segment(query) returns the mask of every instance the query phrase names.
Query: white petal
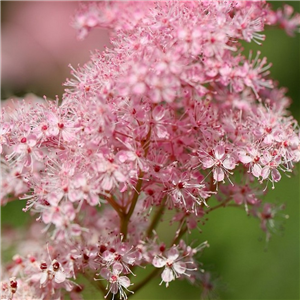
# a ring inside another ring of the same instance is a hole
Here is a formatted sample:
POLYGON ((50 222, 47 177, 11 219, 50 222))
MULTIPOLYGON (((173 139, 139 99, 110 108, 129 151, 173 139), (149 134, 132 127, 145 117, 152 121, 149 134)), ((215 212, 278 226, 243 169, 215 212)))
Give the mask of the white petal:
POLYGON ((102 268, 100 272, 100 275, 104 278, 108 280, 109 280, 111 273, 109 269, 107 268, 102 268))
POLYGON ((186 264, 183 262, 177 262, 173 264, 174 270, 179 274, 181 274, 185 273, 186 269, 186 264))
POLYGON ((109 190, 111 189, 113 185, 113 181, 111 176, 107 175, 106 174, 103 178, 101 185, 104 190, 109 190))
POLYGON ((252 172, 253 176, 257 177, 257 178, 261 176, 262 169, 260 165, 258 164, 254 164, 252 168, 252 172))
POLYGON ((227 169, 230 170, 234 169, 236 164, 235 165, 235 160, 233 158, 229 157, 230 158, 226 158, 223 162, 223 166, 227 169))
POLYGON ((215 147, 214 151, 216 159, 220 160, 221 159, 222 159, 225 153, 225 147, 221 145, 219 145, 215 147))
POLYGON ((157 268, 161 268, 161 267, 165 266, 166 262, 166 260, 159 257, 155 257, 152 262, 153 266, 157 268))
POLYGON ((40 284, 42 285, 47 281, 48 275, 47 277, 47 272, 43 272, 43 273, 40 279, 40 284))
POLYGON ((273 169, 272 172, 272 179, 275 181, 273 182, 277 182, 280 181, 281 177, 281 176, 280 172, 276 169, 273 169))
POLYGON ((270 167, 269 166, 265 166, 262 170, 261 175, 263 179, 265 179, 269 177, 270 173, 270 167))
POLYGON ((170 260, 174 261, 179 257, 179 253, 177 249, 178 248, 172 247, 168 252, 168 260, 170 260))
POLYGON ((224 171, 222 169, 217 167, 218 168, 215 168, 213 172, 213 176, 214 180, 219 182, 224 180, 224 171))
POLYGON ((120 285, 121 285, 126 288, 130 286, 130 280, 129 278, 125 276, 121 276, 120 278, 119 276, 119 281, 120 285))
POLYGON ((167 283, 173 281, 175 278, 173 271, 169 268, 167 266, 167 269, 166 267, 162 273, 161 277, 163 281, 167 283))
POLYGON ((238 156, 240 161, 244 164, 246 164, 252 162, 253 159, 244 152, 240 152, 238 156))
POLYGON ((57 271, 55 274, 55 282, 60 283, 64 282, 66 278, 66 275, 61 271, 57 271))
POLYGON ((113 273, 117 275, 118 275, 123 271, 123 267, 122 264, 117 262, 117 263, 114 264, 112 268, 113 269, 113 273))
POLYGON ((114 175, 116 179, 120 182, 124 182, 126 181, 126 177, 119 171, 115 170, 117 171, 114 171, 114 175))
POLYGON ((203 166, 206 170, 206 168, 211 168, 215 163, 213 159, 209 157, 205 158, 202 162, 203 166))

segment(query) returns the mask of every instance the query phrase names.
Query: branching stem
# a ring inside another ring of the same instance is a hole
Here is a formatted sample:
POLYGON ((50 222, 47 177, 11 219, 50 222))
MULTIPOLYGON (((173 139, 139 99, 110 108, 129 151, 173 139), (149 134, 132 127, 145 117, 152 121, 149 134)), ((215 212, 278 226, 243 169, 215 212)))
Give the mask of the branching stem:
POLYGON ((166 206, 165 205, 167 197, 166 195, 162 200, 159 207, 154 216, 151 223, 148 228, 146 233, 146 237, 149 238, 152 236, 153 232, 153 231, 157 226, 164 211, 166 206))
POLYGON ((210 208, 205 211, 206 213, 207 214, 216 209, 221 207, 225 207, 229 205, 226 205, 226 204, 233 199, 229 198, 228 198, 219 204, 215 206, 210 208))

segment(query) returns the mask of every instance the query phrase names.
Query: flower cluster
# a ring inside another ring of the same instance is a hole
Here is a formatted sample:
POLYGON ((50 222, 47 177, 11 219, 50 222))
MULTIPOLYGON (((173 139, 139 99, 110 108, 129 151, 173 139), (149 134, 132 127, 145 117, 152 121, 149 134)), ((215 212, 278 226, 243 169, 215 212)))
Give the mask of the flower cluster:
POLYGON ((194 228, 215 208, 228 205, 244 206, 246 211, 261 219, 263 230, 268 231, 267 221, 275 217, 275 209, 260 200, 261 193, 280 180, 283 173, 292 172, 294 164, 300 160, 300 140, 298 124, 287 112, 289 102, 284 93, 268 76, 270 64, 260 54, 247 58, 242 55, 240 41, 262 43, 264 26, 280 24, 290 34, 299 28, 299 15, 293 15, 290 7, 274 12, 262 1, 190 1, 148 2, 98 2, 83 5, 73 21, 82 39, 90 29, 97 26, 110 28, 112 48, 107 48, 103 53, 95 52, 87 64, 72 70, 73 79, 68 79, 62 100, 35 99, 16 103, 14 108, 3 109, 1 116, 1 162, 4 175, 1 196, 3 204, 17 197, 27 202, 24 211, 30 210, 44 226, 51 239, 51 245, 42 245, 36 253, 16 255, 8 269, 8 279, 2 282, 3 299, 13 299, 19 288, 31 299, 61 299, 63 292, 69 292, 71 299, 78 299, 82 287, 75 282, 78 274, 85 274, 106 295, 111 294, 124 300, 143 285, 130 283, 136 267, 153 266, 149 278, 161 272, 161 280, 168 286, 171 281, 184 277, 193 282, 210 276, 197 276, 200 270, 196 255, 207 246, 206 242, 195 248, 185 244, 181 237, 194 228), (168 246, 158 238, 156 228, 166 207, 174 212, 173 222, 179 225, 168 246), (211 206, 214 195, 221 202, 216 206, 211 206), (106 286, 99 279, 106 279, 106 286))

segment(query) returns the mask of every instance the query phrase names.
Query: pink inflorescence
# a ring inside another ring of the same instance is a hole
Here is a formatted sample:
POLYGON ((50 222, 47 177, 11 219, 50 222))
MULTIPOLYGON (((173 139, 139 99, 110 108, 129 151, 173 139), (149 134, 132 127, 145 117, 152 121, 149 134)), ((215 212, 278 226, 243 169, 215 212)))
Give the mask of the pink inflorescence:
POLYGON ((299 28, 299 15, 294 15, 290 6, 274 13, 264 1, 208 1, 110 2, 84 3, 73 20, 81 38, 96 26, 110 28, 112 46, 101 53, 95 52, 88 63, 71 71, 74 78, 67 80, 65 93, 61 100, 33 99, 16 102, 13 108, 7 107, 2 110, 0 134, 3 179, 1 190, 2 205, 16 197, 27 201, 24 210, 33 212, 49 234, 51 242, 32 253, 21 253, 14 258, 2 283, 2 299, 19 299, 24 294, 29 299, 59 299, 67 291, 72 299, 82 299, 79 293, 83 288, 74 282, 79 274, 85 274, 105 294, 125 299, 142 286, 136 278, 131 282, 137 266, 153 266, 149 279, 160 273, 162 282, 168 286, 171 281, 184 277, 195 283, 199 282, 208 287, 207 276, 201 275, 200 265, 195 256, 207 246, 207 241, 194 248, 183 242, 182 236, 206 221, 206 215, 216 208, 228 205, 241 207, 261 221, 261 228, 270 236, 268 224, 279 209, 260 200, 270 184, 272 188, 285 172, 292 172, 294 164, 300 160, 300 141, 298 124, 287 112, 289 101, 269 76, 269 63, 259 54, 247 58, 242 54, 240 41, 262 43, 264 26, 280 24, 290 35, 299 28), (174 211, 172 222, 179 226, 170 241, 161 242, 156 230, 165 208, 174 211), (210 204, 218 199, 217 205, 210 204))

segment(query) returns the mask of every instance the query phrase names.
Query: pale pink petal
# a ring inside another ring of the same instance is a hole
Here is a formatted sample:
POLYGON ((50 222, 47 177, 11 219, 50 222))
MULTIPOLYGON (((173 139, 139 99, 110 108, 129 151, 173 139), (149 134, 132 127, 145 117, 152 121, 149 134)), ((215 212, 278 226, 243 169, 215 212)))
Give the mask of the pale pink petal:
POLYGON ((246 154, 246 152, 240 152, 238 156, 240 161, 244 164, 248 164, 248 163, 252 162, 253 158, 246 154))
POLYGON ((30 277, 30 281, 33 282, 39 282, 41 279, 44 273, 39 273, 35 274, 30 277))
POLYGON ((64 272, 60 271, 57 271, 55 274, 55 282, 60 283, 64 282, 66 279, 66 274, 65 276, 64 272))
POLYGON ((59 129, 57 125, 55 126, 53 126, 48 129, 49 134, 52 136, 57 136, 59 133, 59 129))
POLYGON ((261 176, 262 171, 262 167, 258 164, 254 164, 252 168, 252 172, 253 176, 257 177, 257 178, 261 176))
POLYGON ((155 89, 150 89, 150 94, 151 100, 155 103, 157 103, 161 101, 161 94, 159 90, 154 88, 155 89))
POLYGON ((76 136, 75 132, 73 132, 69 129, 64 129, 66 130, 62 130, 62 135, 63 139, 67 142, 71 142, 75 140, 76 140, 76 136))
POLYGON ((60 191, 55 191, 57 192, 50 192, 52 193, 48 194, 47 201, 53 206, 57 206, 60 201, 62 198, 64 194, 64 193, 60 191))
POLYGON ((122 163, 126 162, 128 158, 128 154, 127 153, 128 151, 121 150, 123 151, 119 151, 117 155, 119 161, 122 163))
POLYGON ((24 158, 24 166, 28 167, 31 166, 32 162, 32 160, 31 155, 25 155, 24 158))
POLYGON ((209 157, 206 157, 206 158, 202 160, 202 164, 205 169, 207 168, 211 168, 215 163, 213 159, 209 157))
POLYGON ((157 268, 161 268, 161 267, 165 266, 166 262, 166 260, 159 257, 155 257, 152 262, 153 266, 157 268))
POLYGON ((235 165, 235 160, 233 158, 229 157, 230 158, 226 158, 223 162, 223 166, 227 169, 230 170, 234 169, 236 164, 235 165))
POLYGON ((91 206, 95 206, 95 205, 99 204, 99 196, 97 194, 93 193, 89 193, 89 196, 87 200, 88 202, 91 206))
POLYGON ((35 135, 31 134, 28 136, 27 137, 27 143, 30 147, 34 147, 36 144, 37 137, 35 135))
POLYGON ((159 121, 160 120, 164 117, 165 113, 165 109, 161 106, 159 105, 155 107, 152 112, 153 117, 155 121, 159 121))
POLYGON ((74 236, 80 236, 82 232, 82 228, 77 224, 71 224, 71 234, 74 236))
POLYGON ((44 156, 44 154, 41 150, 35 149, 34 151, 34 155, 37 160, 42 161, 44 156))
POLYGON ((40 278, 40 284, 42 285, 47 281, 48 275, 47 277, 47 272, 43 272, 40 278))
POLYGON ((45 224, 47 224, 51 222, 52 220, 53 212, 49 210, 44 210, 42 214, 42 219, 45 224))
POLYGON ((174 261, 179 257, 179 253, 177 249, 178 248, 172 247, 168 252, 168 260, 170 260, 174 261))
POLYGON ((116 294, 119 292, 119 284, 116 282, 115 282, 111 284, 111 293, 116 294))
POLYGON ((104 176, 102 181, 101 183, 101 187, 105 190, 110 190, 112 188, 113 184, 113 180, 111 176, 104 176))
POLYGON ((214 152, 216 159, 220 160, 221 159, 222 159, 225 153, 225 147, 223 145, 219 145, 215 147, 214 152))
POLYGON ((265 179, 269 177, 270 173, 270 167, 269 166, 265 166, 262 170, 261 175, 263 179, 265 179))
POLYGON ((145 93, 146 89, 146 84, 143 82, 139 82, 135 84, 132 88, 133 93, 137 94, 141 94, 145 93))
POLYGON ((115 262, 117 263, 114 263, 112 267, 113 271, 113 273, 118 275, 123 271, 123 267, 121 263, 115 262))
POLYGON ((179 274, 183 274, 186 270, 186 264, 183 262, 177 262, 173 264, 174 270, 179 274))
POLYGON ((73 189, 72 189, 68 191, 68 197, 71 202, 75 202, 80 200, 83 196, 83 193, 81 191, 73 189))
POLYGON ((224 172, 220 167, 219 169, 218 167, 214 169, 213 172, 213 176, 214 180, 219 182, 224 180, 224 172))
POLYGON ((167 266, 167 269, 166 267, 162 273, 161 277, 164 282, 168 283, 174 280, 175 278, 173 271, 169 268, 167 266))
POLYGON ((100 272, 100 275, 104 278, 108 280, 109 280, 111 273, 109 269, 107 268, 102 268, 100 272))
POLYGON ((272 173, 271 171, 273 181, 276 182, 280 181, 281 177, 281 176, 280 172, 276 169, 272 169, 272 173))
POLYGON ((162 94, 163 99, 167 102, 169 103, 173 101, 176 96, 176 88, 174 87, 175 88, 171 87, 173 88, 167 88, 163 89, 162 94))
POLYGON ((121 276, 120 278, 119 276, 119 282, 123 287, 128 288, 130 286, 130 282, 129 278, 125 276, 121 276))
POLYGON ((120 182, 125 182, 127 179, 120 171, 116 170, 115 169, 114 174, 115 178, 120 182))
POLYGON ((52 216, 52 220, 51 220, 53 224, 54 224, 58 227, 62 226, 64 221, 63 215, 62 214, 58 212, 54 212, 52 216))
POLYGON ((237 194, 233 196, 233 200, 234 200, 236 204, 241 205, 243 203, 244 199, 244 198, 241 194, 237 194))

